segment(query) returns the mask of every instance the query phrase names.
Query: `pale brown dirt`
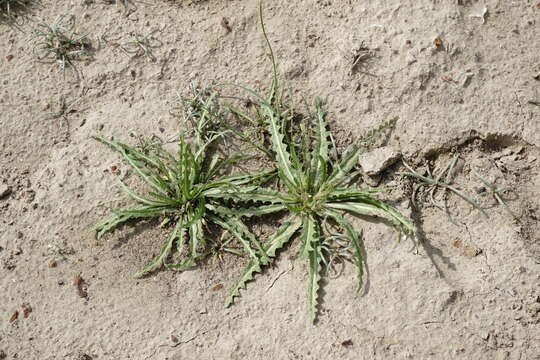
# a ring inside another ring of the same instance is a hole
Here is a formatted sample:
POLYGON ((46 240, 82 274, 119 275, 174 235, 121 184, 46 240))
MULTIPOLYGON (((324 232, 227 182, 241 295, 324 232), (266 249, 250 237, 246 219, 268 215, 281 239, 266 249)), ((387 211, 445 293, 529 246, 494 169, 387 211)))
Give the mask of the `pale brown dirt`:
MULTIPOLYGON (((387 226, 355 220, 356 226, 364 228, 369 281, 362 293, 356 294, 355 269, 349 265, 342 276, 325 284, 319 323, 310 325, 306 303, 306 264, 283 252, 276 267, 257 277, 231 309, 222 307, 226 292, 240 272, 242 263, 231 257, 220 268, 215 262, 182 274, 160 271, 144 279, 135 279, 132 274, 155 254, 165 233, 150 224, 123 228, 97 242, 91 229, 107 212, 105 205, 127 203, 109 167, 118 166, 123 177, 128 168, 110 150, 89 138, 99 133, 136 144, 137 135, 169 138, 179 131, 178 119, 170 115, 178 94, 187 94, 191 80, 203 84, 233 82, 255 87, 269 83, 271 68, 258 22, 258 2, 253 0, 223 1, 132 1, 137 10, 126 14, 123 7, 98 0, 44 1, 18 29, 0 23, 0 182, 12 191, 0 200, 0 355, 8 359, 386 359, 540 359, 540 107, 528 101, 540 101, 540 81, 534 78, 540 71, 540 9, 534 0, 488 1, 265 1, 265 20, 285 86, 300 98, 322 97, 329 112, 329 121, 342 140, 352 142, 383 121, 400 116, 387 144, 401 151, 410 165, 442 167, 457 152, 461 160, 455 182, 471 195, 481 184, 471 171, 475 169, 502 186, 513 186, 516 194, 508 202, 518 221, 487 197, 489 220, 456 197, 449 197, 449 207, 460 223, 453 225, 446 214, 425 204, 412 214, 422 230, 423 242, 397 241, 397 234, 387 226), (68 68, 64 76, 55 65, 35 61, 31 31, 39 19, 51 22, 62 13, 75 14, 79 31, 88 34, 96 51, 92 59, 76 64, 83 78, 79 82, 68 68), (154 50, 157 62, 127 56, 113 44, 128 41, 133 33, 148 34, 156 29, 163 44, 154 50), (364 44, 373 56, 351 71, 353 50, 364 44), (78 274, 87 282, 88 298, 80 298, 73 281, 78 274), (489 12, 484 22, 471 16, 485 5, 489 12), (61 98, 71 105, 62 116, 50 116, 60 109, 61 98), (230 22, 231 33, 220 24, 224 16, 230 22), (439 50, 433 43, 437 37, 443 42, 439 50), (22 304, 32 308, 25 318, 22 304), (98 41, 104 33, 109 42, 98 41), (19 319, 10 320, 17 310, 19 319)), ((396 175, 399 163, 384 174, 382 183, 398 186, 387 198, 406 207, 411 183, 396 175)))

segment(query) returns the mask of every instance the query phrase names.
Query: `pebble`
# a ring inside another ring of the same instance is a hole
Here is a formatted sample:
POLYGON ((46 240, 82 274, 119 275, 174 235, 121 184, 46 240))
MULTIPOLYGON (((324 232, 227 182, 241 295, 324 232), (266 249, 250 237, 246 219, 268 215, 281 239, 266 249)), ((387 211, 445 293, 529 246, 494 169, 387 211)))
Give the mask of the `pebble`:
POLYGON ((11 193, 11 189, 8 185, 4 184, 0 184, 0 199, 1 199, 7 196, 11 193))
POLYGON ((391 147, 386 146, 371 151, 365 154, 361 155, 359 161, 360 165, 366 174, 370 176, 375 176, 377 175, 393 164, 401 157, 401 153, 397 151, 391 147))

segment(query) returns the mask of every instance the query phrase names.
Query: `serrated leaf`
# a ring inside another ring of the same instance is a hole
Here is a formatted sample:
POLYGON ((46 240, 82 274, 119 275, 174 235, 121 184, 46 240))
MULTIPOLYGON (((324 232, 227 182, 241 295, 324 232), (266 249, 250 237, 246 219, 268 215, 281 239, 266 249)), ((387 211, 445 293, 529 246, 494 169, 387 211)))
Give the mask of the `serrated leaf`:
POLYGON ((308 257, 310 252, 314 251, 315 248, 320 241, 320 235, 321 237, 320 228, 320 224, 310 215, 305 215, 302 220, 302 233, 300 237, 300 241, 302 242, 302 247, 300 253, 300 257, 304 258, 308 257))
POLYGON ((111 218, 110 218, 95 227, 96 235, 96 237, 99 241, 103 235, 109 231, 110 231, 119 225, 129 220, 132 217, 126 216, 116 216, 111 218))
POLYGON ((235 216, 244 217, 248 217, 259 216, 279 212, 287 209, 287 204, 272 204, 270 205, 262 205, 257 207, 249 208, 242 208, 236 209, 232 212, 235 216))
POLYGON ((415 226, 405 217, 394 208, 376 199, 370 198, 370 203, 362 202, 349 202, 329 203, 325 204, 325 207, 333 209, 338 209, 361 215, 370 216, 377 216, 388 220, 395 225, 403 229, 408 233, 414 233, 416 230, 415 226))
POLYGON ((311 182, 318 187, 321 184, 326 180, 326 169, 329 158, 328 154, 330 143, 328 140, 329 136, 325 119, 325 113, 322 109, 322 106, 319 98, 315 98, 315 104, 316 112, 313 121, 315 128, 316 137, 312 151, 311 158, 311 182))
POLYGON ((225 306, 227 307, 233 304, 235 297, 240 296, 240 290, 245 289, 246 287, 246 283, 254 278, 254 274, 261 272, 261 266, 260 261, 255 260, 251 259, 249 262, 240 278, 237 281, 235 285, 231 290, 230 293, 225 302, 225 306))
POLYGON ((287 146, 284 140, 284 136, 282 132, 281 125, 278 118, 279 115, 275 114, 270 106, 266 105, 264 108, 266 111, 268 130, 271 136, 271 141, 276 157, 278 168, 287 184, 297 184, 297 175, 296 177, 292 165, 290 155, 287 149, 287 146))
POLYGON ((317 317, 318 307, 318 298, 319 300, 318 292, 320 288, 319 283, 321 279, 320 273, 322 268, 320 263, 321 263, 322 256, 321 254, 320 247, 319 245, 308 253, 309 263, 308 295, 309 310, 311 321, 314 323, 317 317))
POLYGON ((94 227, 94 229, 96 232, 96 238, 99 239, 107 232, 112 230, 119 225, 130 220, 130 219, 143 218, 158 217, 164 212, 165 208, 160 208, 150 207, 142 205, 135 205, 122 209, 112 209, 111 211, 115 216, 110 218, 99 224, 94 227))
POLYGON ((203 235, 203 228, 201 219, 196 219, 198 220, 193 220, 189 226, 189 239, 188 243, 189 253, 189 257, 194 258, 198 256, 197 250, 200 243, 204 242, 203 235))
POLYGON ((239 218, 235 217, 227 218, 227 222, 235 227, 239 232, 243 236, 249 241, 254 244, 258 251, 258 256, 263 263, 266 263, 270 261, 269 257, 266 253, 266 251, 261 244, 257 239, 257 238, 239 218))
POLYGON ((136 277, 140 277, 162 265, 165 261, 170 252, 174 242, 177 237, 183 226, 183 222, 181 218, 177 223, 173 231, 162 248, 160 252, 153 260, 135 274, 136 277))
MULTIPOLYGON (((153 177, 146 171, 143 168, 138 162, 131 154, 135 155, 142 159, 149 159, 147 156, 138 151, 133 148, 121 143, 117 142, 113 140, 108 140, 103 137, 93 137, 97 140, 112 147, 114 149, 120 152, 124 159, 135 171, 145 182, 157 191, 166 195, 167 189, 163 187, 164 181, 155 179, 158 177, 153 177)), ((146 160, 153 164, 157 164, 156 161, 146 160)), ((156 167, 159 165, 155 165, 156 167)))
MULTIPOLYGON (((298 216, 285 221, 269 239, 263 246, 267 254, 270 258, 274 258, 276 256, 276 252, 288 242, 300 227, 302 223, 301 219, 298 216)), ((250 260, 243 273, 230 291, 225 304, 226 306, 230 306, 234 302, 234 298, 240 295, 240 290, 246 288, 246 283, 254 278, 254 273, 261 272, 261 265, 267 265, 270 263, 263 260, 258 262, 254 260, 250 260)))
POLYGON ((213 215, 208 215, 209 219, 213 222, 229 232, 233 236, 238 239, 243 246, 245 250, 250 256, 254 261, 260 261, 259 255, 257 255, 256 251, 251 247, 250 240, 255 240, 259 247, 262 252, 261 256, 266 257, 266 254, 260 245, 255 239, 254 236, 249 236, 250 232, 246 229, 239 226, 238 222, 231 217, 225 217, 221 218, 217 216, 213 215))
POLYGON ((342 181, 349 173, 358 162, 358 156, 360 152, 359 148, 354 147, 345 154, 339 162, 335 165, 333 170, 330 176, 324 186, 325 190, 330 190, 334 188, 339 185, 342 181))
POLYGON ((149 199, 143 196, 136 193, 127 186, 122 182, 120 182, 123 191, 126 193, 131 197, 140 203, 151 206, 157 207, 161 207, 171 204, 163 201, 158 201, 149 199))

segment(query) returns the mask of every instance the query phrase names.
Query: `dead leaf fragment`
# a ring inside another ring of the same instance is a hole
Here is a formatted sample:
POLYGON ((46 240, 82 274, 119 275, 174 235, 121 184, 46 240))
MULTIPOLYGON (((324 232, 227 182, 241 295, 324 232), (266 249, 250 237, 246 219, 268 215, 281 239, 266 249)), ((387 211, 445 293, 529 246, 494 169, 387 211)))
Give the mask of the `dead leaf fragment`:
POLYGON ((32 310, 31 306, 28 304, 23 304, 22 306, 23 310, 23 314, 24 318, 28 318, 32 310))
POLYGON ((88 296, 87 290, 88 286, 84 279, 79 275, 77 275, 74 280, 74 283, 77 289, 78 293, 79 296, 83 298, 87 298, 88 296))
POLYGON ((223 289, 223 285, 221 284, 217 284, 215 285, 210 289, 213 291, 218 291, 222 289, 223 289))
POLYGON ((10 318, 9 322, 11 323, 15 322, 18 318, 19 316, 19 312, 17 311, 15 311, 10 318))
POLYGON ((349 347, 353 345, 352 339, 349 339, 344 341, 340 344, 345 347, 349 347))

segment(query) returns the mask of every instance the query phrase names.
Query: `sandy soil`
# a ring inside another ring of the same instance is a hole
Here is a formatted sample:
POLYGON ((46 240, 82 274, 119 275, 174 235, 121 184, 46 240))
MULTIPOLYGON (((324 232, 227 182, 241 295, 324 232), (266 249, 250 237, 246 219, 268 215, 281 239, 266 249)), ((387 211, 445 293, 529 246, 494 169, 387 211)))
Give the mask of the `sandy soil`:
MULTIPOLYGON (((489 220, 458 198, 450 197, 449 206, 460 222, 455 226, 444 213, 426 204, 413 213, 424 239, 417 247, 412 241, 397 242, 395 232, 383 225, 356 221, 364 230, 368 254, 369 282, 362 294, 355 293, 354 267, 347 266, 343 275, 325 285, 319 324, 311 326, 306 308, 304 264, 283 253, 277 266, 259 276, 231 309, 222 307, 226 292, 243 265, 233 258, 180 274, 162 271, 140 280, 132 276, 155 253, 164 234, 150 225, 121 229, 97 243, 90 228, 108 212, 105 205, 127 203, 110 168, 117 165, 123 177, 127 168, 116 155, 89 138, 99 133, 136 144, 137 137, 155 135, 166 140, 180 129, 172 113, 178 94, 187 93, 190 83, 235 82, 255 87, 267 83, 271 69, 258 23, 258 1, 136 1, 116 4, 101 0, 43 1, 18 30, 0 23, 0 185, 11 190, 0 199, 0 358, 11 359, 354 359, 540 359, 540 80, 540 10, 535 1, 345 1, 331 0, 265 1, 266 23, 285 83, 299 98, 323 97, 332 127, 344 138, 354 142, 371 128, 395 116, 400 118, 388 141, 412 165, 441 167, 456 153, 461 157, 455 182, 471 194, 482 185, 472 170, 516 191, 508 203, 517 220, 487 197, 489 220), (96 51, 92 59, 76 63, 82 77, 79 81, 68 68, 64 76, 54 64, 38 63, 32 53, 34 37, 31 32, 41 18, 49 23, 64 12, 76 15, 78 31, 88 34, 96 51), (147 35, 155 31, 162 43, 152 51, 157 61, 127 56, 115 44, 126 42, 135 34, 147 35), (73 283, 77 275, 86 281, 88 298, 82 298, 73 283), (372 56, 351 69, 355 56, 362 47, 372 56), (486 5, 486 20, 472 16, 486 5), (231 32, 221 23, 227 18, 231 32)), ((398 185, 389 196, 406 210, 412 184, 396 175, 399 164, 385 172, 381 183, 398 185)))

